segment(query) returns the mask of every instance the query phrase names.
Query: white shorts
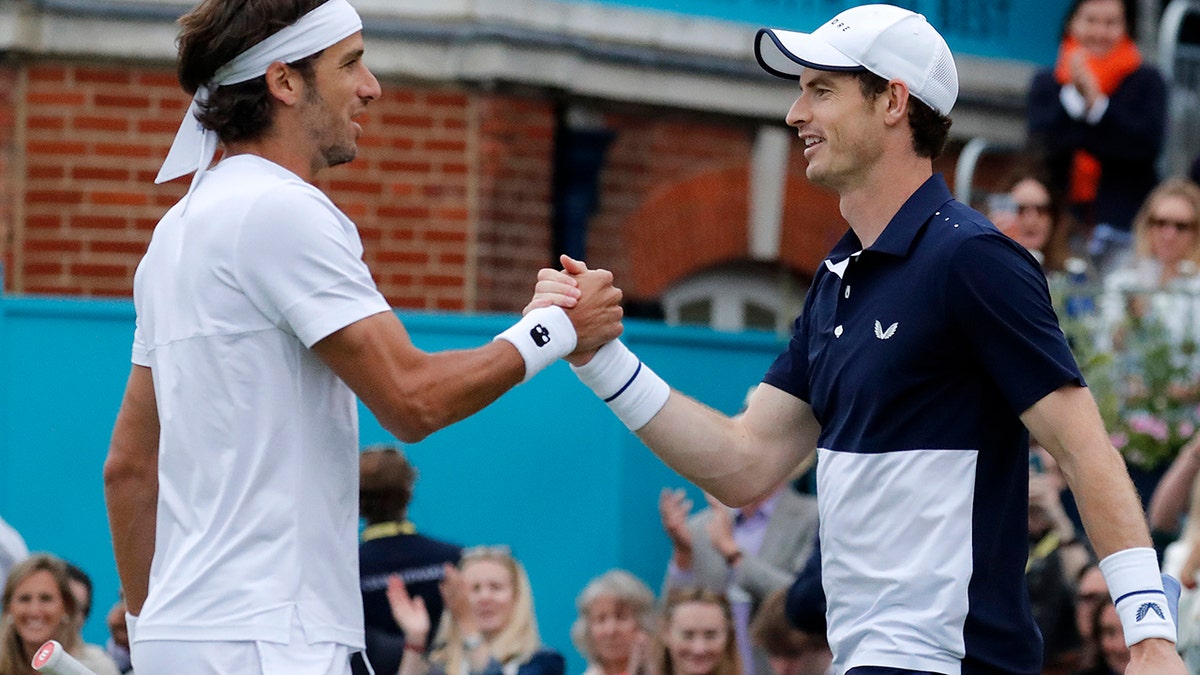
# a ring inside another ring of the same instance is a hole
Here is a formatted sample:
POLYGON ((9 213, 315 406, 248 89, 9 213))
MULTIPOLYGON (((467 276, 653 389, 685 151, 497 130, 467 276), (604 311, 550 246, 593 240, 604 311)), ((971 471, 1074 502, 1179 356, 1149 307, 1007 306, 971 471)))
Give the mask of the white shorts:
POLYGON ((131 655, 134 671, 140 675, 351 675, 350 658, 352 652, 348 646, 329 642, 310 644, 305 640, 298 619, 294 619, 288 644, 257 641, 204 641, 148 640, 134 643, 131 655))

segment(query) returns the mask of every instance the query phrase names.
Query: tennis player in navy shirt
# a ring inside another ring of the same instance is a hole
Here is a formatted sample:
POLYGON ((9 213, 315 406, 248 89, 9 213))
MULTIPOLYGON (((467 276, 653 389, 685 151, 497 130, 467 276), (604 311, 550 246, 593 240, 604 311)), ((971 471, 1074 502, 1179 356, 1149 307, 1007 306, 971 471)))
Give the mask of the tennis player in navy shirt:
MULTIPOLYGON (((742 414, 732 419, 674 391, 618 341, 571 360, 576 372, 653 451, 684 476, 729 505, 745 504, 765 493, 811 453, 817 451, 823 581, 835 670, 853 675, 934 674, 949 675, 1040 674, 1043 650, 1025 589, 1029 431, 1056 457, 1074 493, 1118 610, 1133 657, 1127 673, 1166 675, 1186 672, 1173 646, 1176 630, 1139 500, 1065 341, 1037 261, 979 213, 955 201, 932 163, 944 147, 958 90, 956 66, 944 40, 920 14, 885 4, 848 9, 809 34, 765 28, 756 36, 756 56, 767 72, 799 81, 799 96, 786 116, 803 142, 809 180, 837 191, 849 230, 817 271, 788 348, 773 364, 742 414)), ((563 257, 564 271, 542 270, 534 304, 566 294, 585 264, 563 257)))

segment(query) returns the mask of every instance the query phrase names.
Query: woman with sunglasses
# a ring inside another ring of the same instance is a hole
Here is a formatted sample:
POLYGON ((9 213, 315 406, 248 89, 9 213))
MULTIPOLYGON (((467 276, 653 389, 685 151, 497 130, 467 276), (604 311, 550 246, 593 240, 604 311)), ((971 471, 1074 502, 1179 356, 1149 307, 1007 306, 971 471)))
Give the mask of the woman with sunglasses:
POLYGON ((1200 340, 1200 204, 1200 188, 1185 178, 1172 178, 1164 181, 1151 192, 1135 217, 1133 257, 1104 279, 1104 330, 1101 335, 1101 346, 1123 348, 1132 327, 1153 322, 1161 326, 1170 342, 1177 345, 1186 340, 1200 340))
POLYGON ((1062 271, 1068 255, 1068 218, 1064 211, 1060 198, 1052 191, 1049 180, 1036 171, 1021 169, 1014 173, 1006 183, 1007 187, 990 205, 989 217, 1006 234, 1026 248, 1038 261, 1047 275, 1062 271))
POLYGON ((566 661, 558 652, 542 645, 535 619, 531 588, 524 569, 505 546, 469 548, 464 552, 458 568, 448 565, 441 588, 447 611, 443 615, 436 646, 426 644, 430 629, 429 616, 422 599, 409 597, 399 577, 389 578, 388 595, 394 617, 406 636, 405 653, 400 665, 399 675, 563 675, 566 661))

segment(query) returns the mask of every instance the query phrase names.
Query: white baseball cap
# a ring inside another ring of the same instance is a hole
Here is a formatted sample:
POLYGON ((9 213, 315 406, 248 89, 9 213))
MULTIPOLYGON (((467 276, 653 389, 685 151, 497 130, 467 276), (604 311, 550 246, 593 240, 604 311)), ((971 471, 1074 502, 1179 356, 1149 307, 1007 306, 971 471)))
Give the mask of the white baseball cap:
POLYGON ((905 83, 911 94, 942 115, 948 114, 956 101, 959 88, 956 66, 945 40, 927 21, 923 15, 892 5, 872 4, 849 8, 810 33, 763 28, 759 31, 755 41, 755 52, 760 65, 771 74, 788 79, 798 79, 805 68, 827 71, 869 71, 888 80, 897 79, 905 83))

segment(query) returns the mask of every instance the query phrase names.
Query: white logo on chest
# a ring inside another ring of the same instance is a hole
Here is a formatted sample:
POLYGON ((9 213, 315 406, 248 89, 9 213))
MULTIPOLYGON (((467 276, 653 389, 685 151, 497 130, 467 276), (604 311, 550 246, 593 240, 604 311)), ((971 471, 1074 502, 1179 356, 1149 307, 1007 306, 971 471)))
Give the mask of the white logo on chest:
POLYGON ((898 327, 898 322, 891 324, 885 331, 880 323, 877 319, 874 324, 875 336, 881 340, 888 340, 894 335, 898 327))

